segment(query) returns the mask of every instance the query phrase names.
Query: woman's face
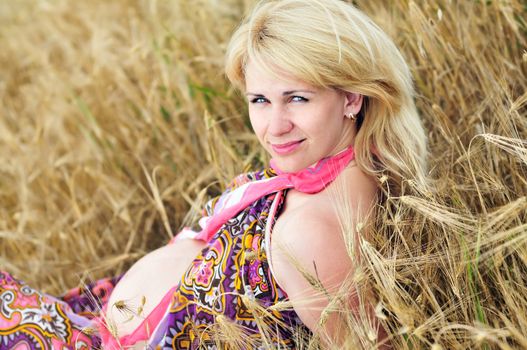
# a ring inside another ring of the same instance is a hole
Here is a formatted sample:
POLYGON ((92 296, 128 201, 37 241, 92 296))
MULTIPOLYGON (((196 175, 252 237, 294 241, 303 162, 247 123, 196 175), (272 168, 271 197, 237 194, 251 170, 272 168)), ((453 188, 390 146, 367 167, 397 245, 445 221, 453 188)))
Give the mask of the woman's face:
POLYGON ((248 100, 250 120, 254 131, 262 145, 275 161, 278 168, 286 172, 295 172, 314 164, 320 159, 337 153, 353 143, 356 131, 355 123, 344 116, 351 112, 356 115, 360 109, 362 101, 362 95, 325 88, 319 88, 298 80, 285 74, 278 78, 267 73, 251 62, 246 67, 245 77, 246 81, 246 95, 248 100))

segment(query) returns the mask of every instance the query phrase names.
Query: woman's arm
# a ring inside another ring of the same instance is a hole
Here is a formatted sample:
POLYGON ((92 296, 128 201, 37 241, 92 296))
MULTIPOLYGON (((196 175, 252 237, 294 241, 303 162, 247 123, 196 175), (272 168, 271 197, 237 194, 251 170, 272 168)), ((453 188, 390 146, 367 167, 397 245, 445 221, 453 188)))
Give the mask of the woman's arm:
MULTIPOLYGON (((340 227, 332 220, 328 220, 320 211, 308 213, 301 213, 290 216, 287 221, 276 225, 272 238, 272 263, 276 281, 286 292, 296 312, 302 321, 308 328, 322 336, 326 333, 332 339, 341 339, 344 335, 339 326, 343 324, 343 320, 334 311, 327 320, 324 327, 319 329, 318 324, 323 310, 337 293, 343 281, 350 277, 354 266, 346 250, 340 227)), ((348 310, 356 310, 357 302, 354 292, 350 290, 344 298, 349 301, 348 310)))
MULTIPOLYGON (((367 315, 360 315, 359 301, 355 290, 350 283, 354 270, 358 265, 359 257, 357 248, 353 253, 347 250, 341 220, 346 219, 347 227, 355 229, 356 223, 364 221, 364 216, 359 214, 369 212, 375 200, 376 187, 374 182, 367 178, 356 168, 346 171, 355 173, 350 182, 335 184, 339 191, 329 192, 320 197, 305 200, 299 205, 286 206, 285 214, 279 217, 272 234, 271 259, 276 281, 286 292, 296 312, 307 327, 318 334, 329 338, 326 342, 341 343, 349 331, 344 327, 346 318, 354 317, 358 320, 361 316, 372 319, 369 324, 378 325, 373 319, 372 305, 367 305, 361 309, 366 311, 367 315), (323 326, 318 326, 323 310, 337 294, 345 304, 335 304, 336 311, 323 316, 329 316, 323 326), (346 218, 340 219, 335 206, 344 205, 346 218), (344 198, 350 203, 339 203, 344 198), (348 289, 339 291, 344 286, 348 289)), ((355 241, 355 233, 345 233, 355 241)))

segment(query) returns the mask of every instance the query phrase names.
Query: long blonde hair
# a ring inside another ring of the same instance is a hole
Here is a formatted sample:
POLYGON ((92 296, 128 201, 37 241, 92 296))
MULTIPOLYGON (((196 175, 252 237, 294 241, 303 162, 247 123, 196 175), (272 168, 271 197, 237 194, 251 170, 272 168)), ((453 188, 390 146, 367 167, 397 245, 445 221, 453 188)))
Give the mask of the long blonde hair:
POLYGON ((393 193, 398 193, 403 179, 424 185, 426 168, 426 137, 413 100, 413 84, 409 68, 393 41, 366 15, 355 7, 340 0, 273 0, 259 2, 250 14, 244 19, 231 38, 226 55, 226 75, 233 85, 243 91, 245 87, 245 68, 248 61, 256 62, 260 67, 275 75, 283 71, 314 86, 333 88, 362 94, 365 98, 358 120, 359 129, 354 144, 358 164, 366 172, 379 178, 386 174, 395 188, 393 193))

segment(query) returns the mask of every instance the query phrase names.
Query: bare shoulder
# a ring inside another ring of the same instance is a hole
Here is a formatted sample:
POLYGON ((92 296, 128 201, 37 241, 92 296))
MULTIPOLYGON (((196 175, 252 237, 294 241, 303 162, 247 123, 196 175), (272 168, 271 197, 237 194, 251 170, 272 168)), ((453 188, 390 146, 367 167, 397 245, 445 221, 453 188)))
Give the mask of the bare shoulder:
POLYGON ((276 225, 272 235, 272 260, 277 280, 291 297, 297 287, 301 290, 307 287, 305 279, 294 270, 300 270, 307 274, 315 276, 322 280, 324 286, 329 288, 330 280, 338 280, 338 277, 330 278, 334 275, 340 275, 337 266, 350 265, 350 260, 345 247, 345 243, 337 220, 328 208, 318 208, 311 204, 304 204, 303 207, 290 212, 286 217, 281 217, 276 225))
POLYGON ((284 290, 296 313, 304 324, 313 332, 317 332, 319 320, 322 312, 329 302, 328 294, 333 293, 339 288, 339 281, 344 280, 352 270, 353 266, 337 223, 331 216, 316 210, 315 206, 308 204, 309 210, 304 203, 301 209, 295 209, 278 219, 271 237, 271 261, 275 279, 279 286, 284 290))
POLYGON ((325 191, 315 195, 308 195, 295 192, 288 195, 284 211, 278 220, 272 233, 273 249, 273 258, 277 255, 276 264, 277 274, 281 275, 280 268, 293 262, 302 263, 302 267, 312 274, 316 273, 321 279, 329 284, 333 278, 337 281, 341 279, 347 268, 351 265, 350 254, 347 248, 343 230, 365 219, 375 201, 377 189, 375 181, 365 174, 357 166, 346 169, 325 191), (284 259, 287 254, 290 262, 286 265, 284 259))
POLYGON ((352 273, 354 256, 350 248, 350 243, 342 231, 346 226, 344 220, 353 226, 368 212, 375 200, 377 191, 375 181, 363 173, 356 166, 345 170, 325 191, 315 195, 307 195, 296 192, 290 193, 287 198, 284 211, 278 219, 272 234, 271 257, 276 280, 288 295, 297 313, 305 324, 313 330, 318 321, 321 312, 329 301, 327 296, 335 292, 346 277, 352 273))

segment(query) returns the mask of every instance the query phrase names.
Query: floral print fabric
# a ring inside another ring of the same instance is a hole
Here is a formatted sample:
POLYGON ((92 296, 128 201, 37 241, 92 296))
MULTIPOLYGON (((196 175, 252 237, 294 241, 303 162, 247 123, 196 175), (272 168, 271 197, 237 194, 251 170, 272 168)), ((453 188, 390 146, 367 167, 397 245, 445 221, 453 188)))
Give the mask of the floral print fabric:
MULTIPOLYGON (((273 348, 288 349, 295 348, 294 334, 309 334, 309 330, 303 324, 292 308, 287 309, 271 308, 287 300, 285 292, 280 289, 271 273, 266 250, 265 232, 273 203, 279 213, 284 198, 283 193, 273 193, 259 199, 225 223, 209 242, 207 246, 194 260, 182 278, 178 287, 174 293, 165 317, 149 339, 150 349, 228 349, 236 345, 246 349, 273 348), (229 327, 230 336, 224 337, 221 326, 229 327)), ((250 181, 255 181, 274 176, 274 172, 268 171, 249 173, 235 179, 227 192, 250 181)), ((213 215, 216 203, 221 201, 222 197, 208 202, 205 215, 213 215)))
POLYGON ((36 291, 22 281, 16 279, 6 272, 0 271, 0 349, 32 350, 37 349, 46 350, 50 349, 70 350, 74 349, 83 350, 100 348, 100 340, 91 326, 91 319, 97 316, 102 304, 106 301, 109 294, 115 285, 116 279, 107 279, 96 282, 83 288, 76 288, 65 295, 64 300, 36 291))

